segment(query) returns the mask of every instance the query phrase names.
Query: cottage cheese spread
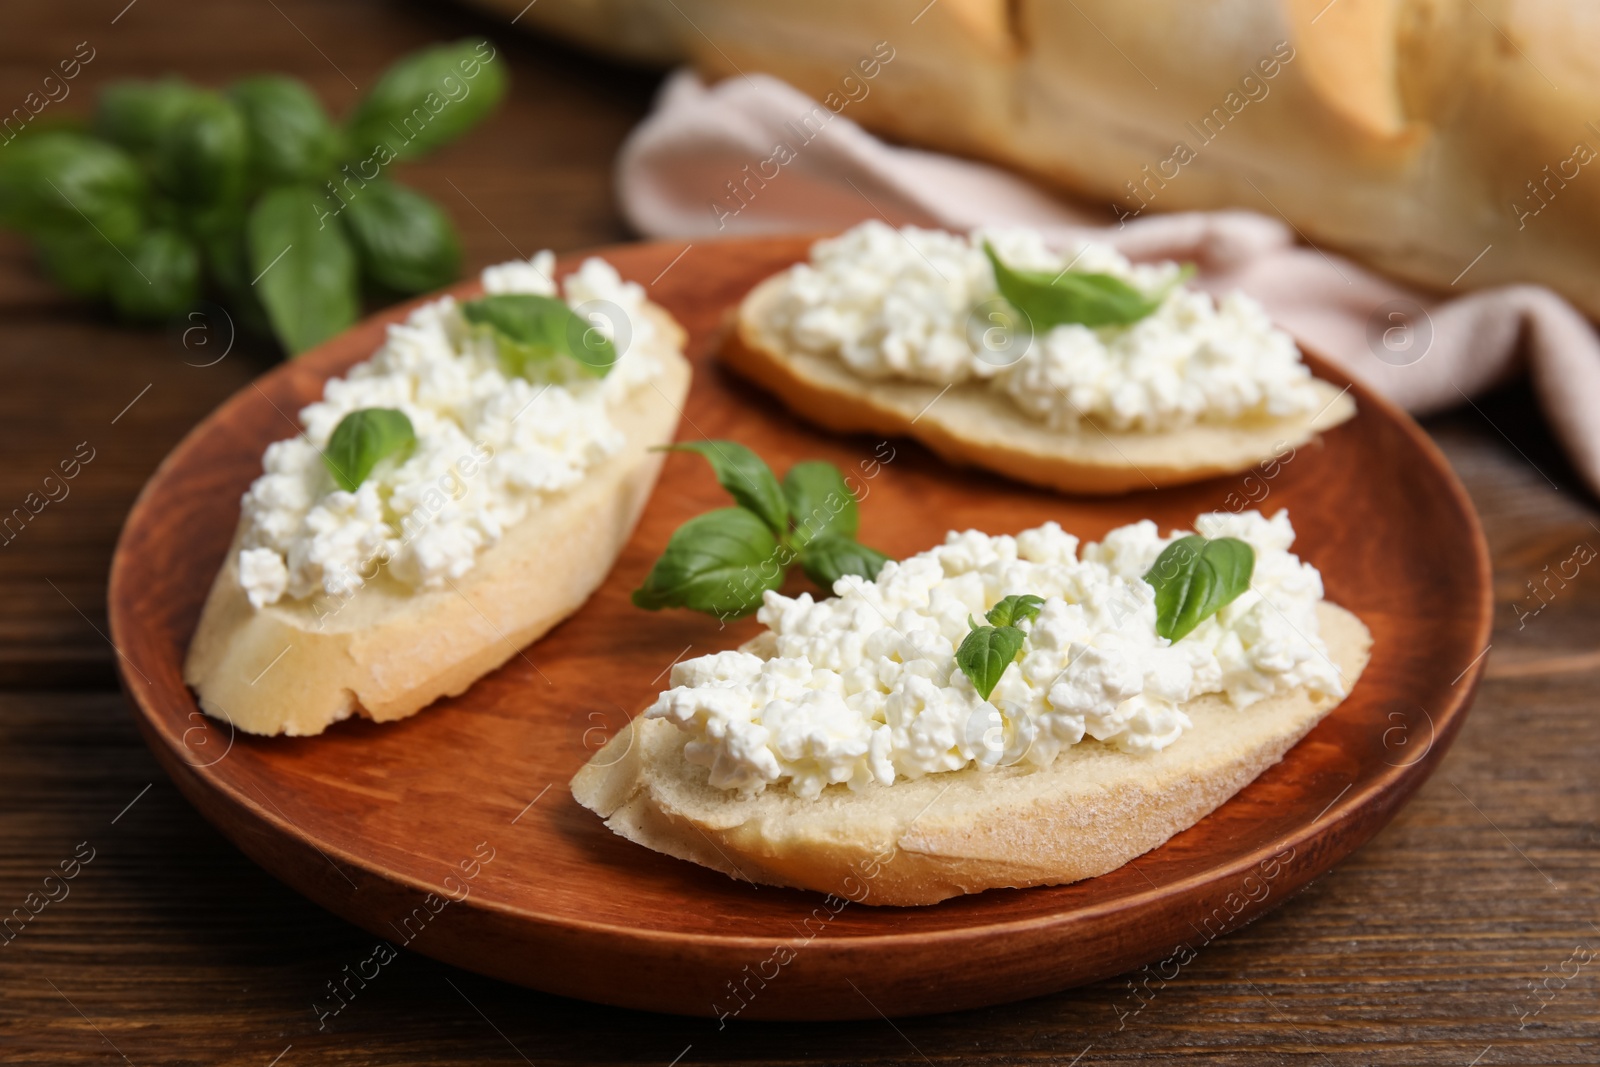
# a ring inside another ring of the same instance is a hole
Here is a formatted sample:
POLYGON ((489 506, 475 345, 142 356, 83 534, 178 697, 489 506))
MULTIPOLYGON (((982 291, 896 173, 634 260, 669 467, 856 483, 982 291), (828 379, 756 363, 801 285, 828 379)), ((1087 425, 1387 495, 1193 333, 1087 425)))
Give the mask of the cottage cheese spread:
MULTIPOLYGON (((620 359, 604 379, 546 385, 503 374, 492 340, 468 328, 452 298, 421 306, 402 324, 393 325, 376 355, 325 386, 323 398, 299 412, 305 432, 267 447, 261 474, 242 498, 244 530, 238 578, 257 609, 285 597, 348 596, 382 569, 409 587, 436 588, 467 573, 481 552, 545 498, 582 480, 589 468, 621 448, 624 437, 608 416, 608 405, 653 378, 660 366, 653 354, 670 341, 643 312, 645 297, 640 285, 624 282, 604 260, 590 259, 563 281, 561 296, 616 342, 620 359), (411 419, 417 444, 405 462, 381 464, 352 494, 335 487, 319 452, 346 413, 369 407, 399 408, 411 419)), ((545 250, 531 260, 487 268, 481 276, 487 292, 555 295, 553 254, 545 250)))
POLYGON ((884 567, 875 582, 849 575, 834 584, 835 597, 821 600, 767 593, 758 617, 770 630, 745 648, 680 662, 673 668, 672 685, 647 712, 689 733, 684 757, 710 769, 710 784, 749 796, 785 779, 793 793, 810 798, 836 782, 855 788, 974 766, 1049 765, 1063 749, 1088 737, 1134 753, 1160 750, 1192 725, 1180 704, 1203 694, 1221 693, 1236 709, 1301 686, 1316 694, 1343 696, 1343 681, 1320 637, 1315 608, 1323 596, 1320 573, 1288 551, 1294 536, 1286 511, 1268 519, 1255 512, 1201 514, 1194 525, 1203 536, 1244 539, 1257 553, 1251 589, 1175 644, 1156 635, 1153 589, 1141 579, 1178 532, 1163 538, 1150 520, 1126 526, 1083 548, 1054 522, 1013 536, 952 531, 943 545, 884 567), (955 651, 977 617, 1005 596, 1022 592, 1047 598, 1037 618, 1020 626, 1028 633, 1018 663, 1009 667, 986 702, 956 665, 955 651))
POLYGON ((1008 329, 993 315, 1003 308, 982 243, 989 240, 1004 263, 1017 269, 1106 273, 1150 294, 1178 279, 1178 264, 1134 265, 1110 247, 1084 243, 1065 256, 1048 248, 1039 232, 1023 229, 977 230, 972 236, 869 222, 813 247, 810 262, 790 269, 768 324, 784 342, 806 352, 838 358, 862 377, 907 379, 936 384, 988 381, 1028 416, 1067 431, 1089 418, 1105 429, 1152 431, 1177 429, 1201 421, 1226 423, 1314 412, 1321 404, 1293 339, 1272 325, 1259 303, 1238 292, 1216 301, 1203 292, 1178 286, 1153 314, 1129 326, 1093 328, 1063 324, 1031 338, 1008 329))

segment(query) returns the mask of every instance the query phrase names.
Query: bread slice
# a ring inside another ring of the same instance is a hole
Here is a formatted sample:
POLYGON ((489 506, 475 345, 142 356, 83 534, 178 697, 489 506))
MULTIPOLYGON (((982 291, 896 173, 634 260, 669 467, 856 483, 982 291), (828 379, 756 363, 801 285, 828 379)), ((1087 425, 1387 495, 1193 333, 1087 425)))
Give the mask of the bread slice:
POLYGON ((663 310, 650 307, 670 343, 654 354, 664 368, 653 384, 636 387, 610 414, 627 439, 622 449, 591 469, 586 480, 549 498, 481 553, 467 575, 438 590, 414 590, 382 573, 331 614, 307 600, 285 600, 259 610, 252 608, 238 579, 239 534, 235 538, 206 603, 185 664, 185 676, 205 712, 252 734, 312 735, 355 713, 382 723, 410 716, 440 697, 458 694, 575 611, 603 580, 630 534, 659 473, 662 457, 649 449, 672 441, 692 372, 680 352, 684 332, 663 310))
POLYGON ((981 382, 948 387, 900 379, 866 379, 835 358, 786 348, 768 327, 770 305, 780 297, 782 274, 762 282, 744 300, 720 356, 731 370, 770 392, 803 418, 836 432, 863 432, 914 437, 953 464, 987 468, 1022 481, 1070 493, 1107 495, 1182 484, 1247 469, 1353 417, 1356 405, 1350 395, 1319 379, 1313 382, 1323 403, 1316 414, 1222 425, 1203 423, 1167 432, 1112 431, 1090 426, 1070 431, 1055 430, 1019 411, 1009 399, 981 382))
MULTIPOLYGON (((682 750, 688 735, 664 720, 639 718, 592 757, 571 781, 572 795, 621 837, 743 880, 823 891, 872 905, 922 905, 991 888, 1062 884, 1106 873, 1160 845, 1214 810, 1278 760, 1339 703, 1296 690, 1237 710, 1216 695, 1203 696, 1184 707, 1194 725, 1167 749, 1148 755, 1129 754, 1091 740, 1069 747, 1046 769, 1016 766, 945 773, 852 791, 832 785, 812 801, 772 787, 748 800, 707 784, 708 770, 685 761, 682 750)), ((1356 615, 1325 602, 1317 608, 1321 633, 1349 691, 1368 662, 1372 637, 1356 615)))

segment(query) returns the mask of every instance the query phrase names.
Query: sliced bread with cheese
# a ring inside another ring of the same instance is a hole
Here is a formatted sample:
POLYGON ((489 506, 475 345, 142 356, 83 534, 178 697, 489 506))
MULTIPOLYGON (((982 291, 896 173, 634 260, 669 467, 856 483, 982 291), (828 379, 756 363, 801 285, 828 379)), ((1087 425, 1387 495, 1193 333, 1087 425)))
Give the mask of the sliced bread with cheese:
POLYGON ((774 304, 782 298, 785 274, 762 281, 743 301, 720 356, 731 370, 771 393, 802 418, 837 432, 862 432, 913 437, 952 463, 987 468, 1022 481, 1070 493, 1113 494, 1183 484, 1250 468, 1353 417, 1356 405, 1348 393, 1317 378, 1310 382, 1323 401, 1311 413, 1236 422, 1200 422, 1167 431, 1105 430, 1087 420, 1071 430, 1059 430, 1023 414, 1008 397, 977 380, 948 386, 900 378, 864 378, 833 356, 805 351, 788 344, 772 328, 774 304))
POLYGON ((251 734, 311 735, 355 714, 383 723, 412 715, 439 698, 459 694, 480 677, 512 658, 582 605, 609 572, 655 484, 662 457, 650 450, 673 440, 691 375, 681 327, 660 307, 644 302, 640 310, 651 324, 653 375, 608 398, 605 413, 621 440, 572 484, 537 496, 523 516, 477 553, 464 573, 425 586, 400 580, 384 565, 343 596, 282 596, 258 606, 252 602, 240 572, 249 521, 242 523, 209 595, 185 662, 185 676, 205 712, 251 734))
MULTIPOLYGON (((668 721, 640 716, 591 758, 572 780, 572 795, 618 835, 665 854, 693 862, 740 880, 814 890, 873 905, 923 905, 992 888, 1063 884, 1111 872, 1198 822, 1274 764, 1336 706, 1338 701, 1296 689, 1237 710, 1213 693, 1183 705, 1193 727, 1158 753, 1129 753, 1093 740, 1071 745, 1046 766, 978 767, 854 789, 834 785, 813 799, 770 788, 746 799, 708 784, 708 770, 684 758, 687 735, 668 721)), ((1317 605, 1322 638, 1349 691, 1368 661, 1372 638, 1360 619, 1334 604, 1317 605)))

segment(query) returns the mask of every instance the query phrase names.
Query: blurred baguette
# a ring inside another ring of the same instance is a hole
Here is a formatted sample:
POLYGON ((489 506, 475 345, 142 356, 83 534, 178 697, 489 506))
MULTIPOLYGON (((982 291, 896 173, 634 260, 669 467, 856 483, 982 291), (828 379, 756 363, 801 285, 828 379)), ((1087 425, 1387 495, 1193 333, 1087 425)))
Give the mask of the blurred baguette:
MULTIPOLYGON (((520 20, 609 54, 656 63, 688 60, 709 77, 766 71, 823 100, 883 41, 894 51, 844 114, 892 138, 1012 165, 1066 191, 1109 204, 1120 214, 1239 206, 1282 217, 1318 246, 1338 248, 1386 272, 1443 291, 1527 281, 1548 286, 1600 318, 1600 176, 1587 173, 1600 154, 1600 5, 1560 0, 1163 0, 818 0, 799 6, 718 0, 540 0, 520 20)), ((522 0, 477 0, 513 14, 522 0)))

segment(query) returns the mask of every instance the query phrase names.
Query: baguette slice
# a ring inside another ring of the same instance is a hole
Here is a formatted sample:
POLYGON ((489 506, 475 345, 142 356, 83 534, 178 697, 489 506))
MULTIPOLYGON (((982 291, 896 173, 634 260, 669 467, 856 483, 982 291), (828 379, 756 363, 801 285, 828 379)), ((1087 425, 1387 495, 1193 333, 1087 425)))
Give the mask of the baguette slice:
POLYGON ((575 486, 548 498, 478 556, 470 572, 440 590, 413 590, 384 574, 361 588, 336 613, 319 615, 310 600, 283 601, 260 610, 252 608, 238 579, 238 534, 213 585, 187 656, 185 678, 207 713, 251 734, 313 735, 355 713, 382 723, 410 716, 440 697, 458 694, 578 609, 604 579, 631 533, 659 472, 662 456, 649 450, 672 441, 691 377, 690 365, 680 353, 685 333, 665 311, 650 306, 670 344, 653 354, 664 369, 653 385, 638 386, 610 413, 627 442, 575 486))
MULTIPOLYGON (((1185 705, 1194 726, 1160 753, 1135 756, 1089 740, 1070 747, 1043 770, 1017 766, 936 774, 854 792, 836 785, 812 801, 773 787, 747 800, 707 784, 708 771, 684 760, 686 734, 667 721, 639 718, 592 757, 571 781, 572 795, 621 837, 743 880, 822 891, 873 905, 923 905, 992 888, 1063 884, 1106 873, 1160 845, 1214 810, 1274 763, 1338 704, 1296 690, 1238 711, 1213 694, 1185 705)), ((1371 636, 1357 616, 1326 602, 1318 607, 1321 632, 1349 691, 1370 658, 1371 636)))
POLYGON ((865 432, 913 437, 953 464, 987 468, 1022 481, 1070 493, 1111 494, 1177 485, 1244 470, 1275 456, 1275 449, 1298 446, 1355 415, 1354 399, 1325 381, 1313 380, 1323 404, 1317 414, 1226 425, 1203 423, 1168 432, 1107 431, 1091 425, 1075 431, 1056 431, 1020 412, 1009 399, 980 382, 946 387, 907 380, 862 378, 837 359, 786 348, 768 327, 770 306, 780 297, 782 274, 762 282, 744 300, 720 357, 730 369, 773 394, 803 418, 836 432, 865 432))

